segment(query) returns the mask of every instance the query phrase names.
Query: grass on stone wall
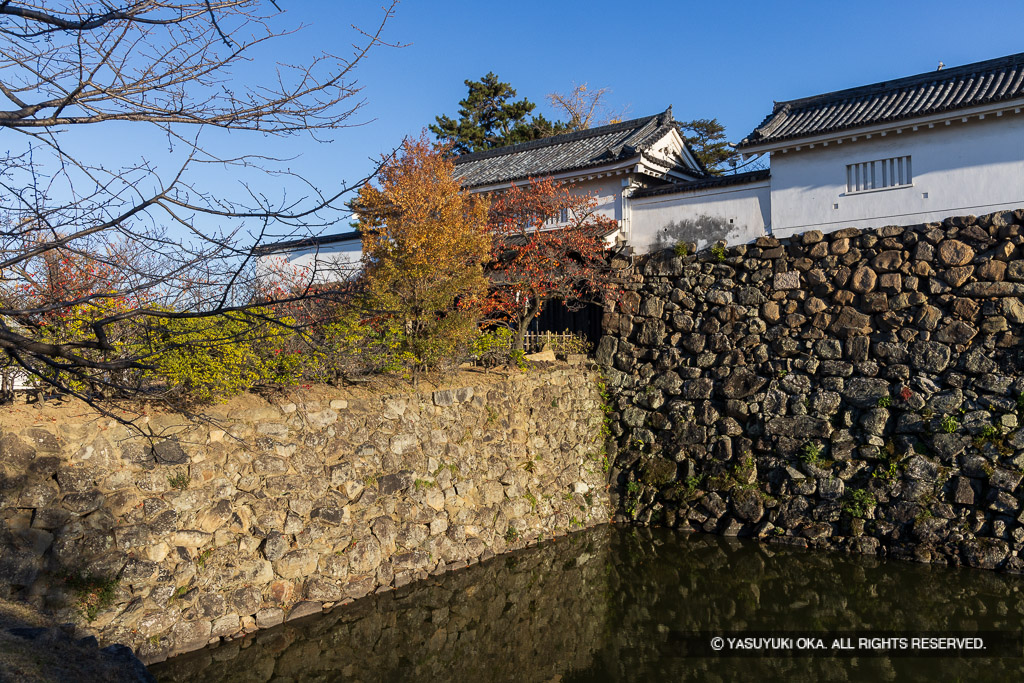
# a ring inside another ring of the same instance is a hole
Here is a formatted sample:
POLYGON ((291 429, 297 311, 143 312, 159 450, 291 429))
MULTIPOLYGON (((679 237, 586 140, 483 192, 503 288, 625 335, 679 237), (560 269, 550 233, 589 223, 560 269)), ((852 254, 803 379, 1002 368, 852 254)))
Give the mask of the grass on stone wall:
POLYGON ((101 611, 112 604, 120 580, 113 578, 106 578, 94 575, 72 572, 66 572, 63 577, 66 584, 74 594, 74 606, 88 622, 93 622, 101 611))
POLYGON ((807 464, 815 467, 822 468, 826 466, 827 462, 821 457, 822 453, 822 448, 817 442, 811 441, 807 441, 800 450, 800 459, 807 464))

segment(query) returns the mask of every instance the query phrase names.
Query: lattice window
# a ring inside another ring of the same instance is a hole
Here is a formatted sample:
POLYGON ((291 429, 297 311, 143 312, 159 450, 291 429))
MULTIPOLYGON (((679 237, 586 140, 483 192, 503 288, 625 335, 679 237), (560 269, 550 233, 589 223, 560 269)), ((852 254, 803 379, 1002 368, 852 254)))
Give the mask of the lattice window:
POLYGON ((903 156, 846 165, 847 193, 862 192, 891 188, 909 186, 913 184, 911 156, 903 156))

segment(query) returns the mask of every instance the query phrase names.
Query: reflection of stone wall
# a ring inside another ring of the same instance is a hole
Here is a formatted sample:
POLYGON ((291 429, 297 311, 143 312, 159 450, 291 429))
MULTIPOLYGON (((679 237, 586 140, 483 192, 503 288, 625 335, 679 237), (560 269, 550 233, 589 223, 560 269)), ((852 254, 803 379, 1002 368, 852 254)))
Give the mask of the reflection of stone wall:
POLYGON ((727 534, 751 534, 803 545, 834 547, 915 559, 1024 571, 1024 488, 1024 430, 1018 430, 1024 381, 1024 260, 1024 209, 909 227, 807 233, 781 242, 769 236, 717 255, 706 252, 682 258, 667 250, 644 258, 618 309, 607 314, 598 354, 616 399, 617 476, 622 514, 636 520, 727 534))
POLYGON ((611 530, 603 529, 575 535, 484 562, 465 571, 455 572, 379 595, 368 596, 343 608, 224 644, 214 649, 188 654, 151 668, 159 681, 196 681, 252 683, 271 680, 546 681, 590 666, 606 630, 606 585, 609 569, 608 546, 611 530))
POLYGON ((715 536, 683 534, 670 529, 642 529, 614 526, 589 530, 383 594, 369 596, 343 608, 164 662, 151 668, 158 681, 257 682, 271 680, 432 681, 670 681, 1017 680, 1021 659, 994 661, 855 656, 845 652, 826 659, 770 657, 740 658, 696 656, 691 634, 812 631, 822 635, 880 630, 895 636, 924 631, 943 633, 997 631, 1019 634, 1024 626, 1024 600, 1017 577, 898 562, 842 553, 818 553, 715 536))
POLYGON ((1018 577, 913 564, 842 553, 814 552, 713 536, 685 535, 665 529, 642 529, 612 534, 607 592, 607 620, 613 624, 590 668, 563 678, 565 682, 602 680, 697 681, 778 680, 799 682, 852 681, 1017 680, 1021 671, 1020 634, 1024 628, 1024 599, 1018 577), (896 635, 926 631, 940 633, 994 631, 1017 634, 1018 650, 993 653, 1013 658, 998 660, 857 656, 840 652, 835 658, 737 657, 688 657, 684 645, 690 634, 766 631, 781 637, 785 631, 831 633, 876 630, 896 635))
POLYGON ((608 514, 597 444, 602 414, 592 371, 564 366, 522 373, 466 373, 452 389, 383 395, 366 390, 308 390, 276 404, 250 395, 208 410, 209 423, 184 428, 181 416, 153 414, 148 425, 176 436, 152 446, 112 422, 78 407, 8 407, 0 434, 0 596, 24 600, 63 619, 82 618, 74 604, 82 596, 60 577, 66 574, 117 582, 113 600, 86 626, 104 642, 128 643, 149 663, 217 640, 363 596, 381 586, 399 585, 552 535, 606 521, 608 514))

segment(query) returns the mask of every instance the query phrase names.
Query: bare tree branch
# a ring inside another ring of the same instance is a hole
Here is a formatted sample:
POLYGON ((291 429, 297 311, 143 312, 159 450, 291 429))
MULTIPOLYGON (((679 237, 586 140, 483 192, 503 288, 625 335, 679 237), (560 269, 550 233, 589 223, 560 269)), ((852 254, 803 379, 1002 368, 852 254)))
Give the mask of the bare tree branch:
POLYGON ((345 197, 367 179, 325 186, 292 170, 289 161, 261 153, 263 136, 307 135, 318 141, 332 141, 333 132, 356 124, 362 102, 354 71, 370 50, 389 45, 383 34, 398 2, 385 6, 372 30, 356 29, 357 42, 346 57, 324 51, 284 64, 271 52, 276 41, 295 33, 275 0, 0 0, 0 131, 10 131, 7 150, 0 158, 0 357, 41 384, 92 402, 105 392, 128 396, 153 390, 141 378, 161 351, 187 343, 224 344, 231 336, 187 342, 175 335, 172 322, 226 316, 243 327, 302 326, 271 314, 274 306, 298 305, 313 296, 329 300, 339 294, 314 282, 323 275, 314 269, 287 290, 268 297, 267 276, 253 250, 265 238, 307 235, 348 218, 345 197), (148 132, 134 157, 115 162, 82 153, 81 130, 117 146, 121 130, 148 132), (256 133, 249 153, 224 153, 217 130, 256 133), (259 178, 274 178, 299 189, 299 196, 270 196, 258 189, 259 178), (228 194, 223 183, 210 187, 208 168, 237 179, 238 193, 228 194), (248 64, 258 64, 263 77, 252 83, 237 79, 239 72, 254 73, 248 64))

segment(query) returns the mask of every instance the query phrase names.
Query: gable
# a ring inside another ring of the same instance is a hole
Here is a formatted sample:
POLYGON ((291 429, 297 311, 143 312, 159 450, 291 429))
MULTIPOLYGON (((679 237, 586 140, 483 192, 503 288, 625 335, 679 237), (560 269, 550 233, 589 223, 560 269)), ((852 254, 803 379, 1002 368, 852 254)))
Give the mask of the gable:
POLYGON ((675 122, 670 108, 661 114, 500 148, 461 156, 455 160, 457 176, 461 178, 464 186, 470 188, 507 183, 534 177, 543 177, 587 171, 625 168, 644 160, 652 160, 665 173, 672 172, 690 177, 703 177, 704 172, 682 143, 675 128, 675 122))

